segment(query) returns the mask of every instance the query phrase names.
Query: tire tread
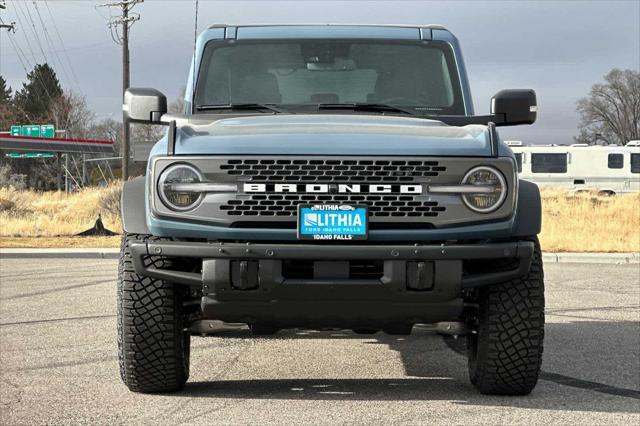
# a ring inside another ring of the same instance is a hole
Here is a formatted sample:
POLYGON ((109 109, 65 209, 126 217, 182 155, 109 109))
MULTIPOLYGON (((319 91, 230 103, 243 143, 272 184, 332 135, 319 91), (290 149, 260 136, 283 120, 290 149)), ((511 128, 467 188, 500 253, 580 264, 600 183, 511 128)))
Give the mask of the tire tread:
POLYGON ((469 372, 471 381, 482 394, 505 395, 525 395, 530 393, 537 383, 542 360, 544 333, 544 277, 540 246, 537 239, 534 239, 535 248, 530 270, 526 276, 482 289, 479 296, 479 305, 477 335, 469 340, 469 372))
MULTIPOLYGON (((133 265, 129 244, 131 240, 157 240, 158 238, 145 235, 124 234, 120 254, 118 289, 118 341, 119 363, 121 379, 130 390, 136 392, 167 392, 181 389, 186 382, 189 372, 189 336, 183 332, 182 293, 173 284, 136 274, 133 265)), ((144 262, 160 269, 168 267, 171 260, 158 256, 148 256, 144 262)))

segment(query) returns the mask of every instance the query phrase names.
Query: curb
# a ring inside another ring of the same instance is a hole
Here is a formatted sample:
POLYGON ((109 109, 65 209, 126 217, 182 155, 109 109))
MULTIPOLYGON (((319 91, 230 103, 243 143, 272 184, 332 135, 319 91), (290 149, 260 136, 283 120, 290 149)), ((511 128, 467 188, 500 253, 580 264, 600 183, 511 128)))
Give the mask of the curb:
POLYGON ((610 264, 640 264, 640 253, 588 253, 566 252, 555 253, 543 252, 542 258, 544 263, 587 263, 610 264))
POLYGON ((51 249, 19 248, 13 249, 4 249, 0 248, 0 258, 3 259, 119 259, 119 249, 115 248, 81 249, 63 249, 65 248, 51 249))
MULTIPOLYGON (((25 259, 34 258, 55 259, 118 259, 119 255, 119 249, 115 248, 81 249, 33 249, 27 248, 5 249, 0 248, 0 258, 5 259, 25 259)), ((587 263, 610 264, 640 264, 640 253, 586 253, 568 252, 558 253, 544 252, 542 257, 544 263, 587 263)))

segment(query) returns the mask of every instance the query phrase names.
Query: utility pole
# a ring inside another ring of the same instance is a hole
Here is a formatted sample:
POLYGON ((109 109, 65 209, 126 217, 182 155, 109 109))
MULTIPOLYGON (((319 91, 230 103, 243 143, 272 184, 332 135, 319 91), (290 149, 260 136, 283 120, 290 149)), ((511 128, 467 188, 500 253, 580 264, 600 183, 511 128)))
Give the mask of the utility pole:
MULTIPOLYGON (((128 23, 129 15, 129 8, 123 5, 122 26, 122 68, 123 74, 122 78, 123 90, 123 104, 124 102, 124 94, 130 85, 130 69, 129 46, 129 27, 128 23)), ((125 182, 129 176, 130 139, 130 124, 123 111, 123 148, 122 171, 122 178, 125 182)))
MULTIPOLYGON (((130 27, 140 19, 140 15, 135 13, 131 13, 132 8, 137 4, 145 0, 121 0, 100 5, 99 7, 121 7, 121 15, 113 17, 109 21, 108 25, 111 30, 112 39, 118 44, 122 45, 122 72, 123 102, 124 104, 124 92, 129 88, 130 80, 129 34, 130 27), (117 30, 121 26, 121 34, 117 30)), ((129 176, 130 142, 130 124, 123 111, 123 116, 122 179, 126 181, 129 176)))
POLYGON ((16 31, 15 26, 15 22, 11 22, 11 24, 8 24, 0 23, 0 29, 7 29, 7 31, 16 33, 14 32, 16 31))
MULTIPOLYGON (((5 24, 4 22, 0 22, 0 29, 7 29, 7 31, 15 33, 16 29, 15 28, 15 22, 11 22, 10 24, 5 24)), ((0 10, 6 9, 6 4, 4 0, 0 0, 0 10)))

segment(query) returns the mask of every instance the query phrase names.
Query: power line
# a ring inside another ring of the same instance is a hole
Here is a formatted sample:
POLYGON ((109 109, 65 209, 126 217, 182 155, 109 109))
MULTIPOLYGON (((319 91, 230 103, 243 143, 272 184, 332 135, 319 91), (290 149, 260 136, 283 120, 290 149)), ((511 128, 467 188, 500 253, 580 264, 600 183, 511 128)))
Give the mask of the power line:
MULTIPOLYGON (((36 27, 29 10, 28 5, 24 5, 25 9, 23 10, 20 2, 14 0, 13 3, 16 7, 16 15, 21 25, 23 25, 20 16, 21 12, 25 22, 30 21, 25 25, 29 28, 29 23, 31 24, 30 28, 34 35, 38 46, 43 57, 45 63, 49 63, 49 62, 37 32, 36 27)), ((36 79, 49 99, 50 102, 53 102, 53 99, 40 75, 35 74, 36 79)), ((33 59, 34 67, 39 63, 29 41, 29 38, 24 31, 23 35, 33 59)), ((24 57, 26 63, 28 64, 28 60, 21 48, 20 50, 24 57)), ((19 46, 18 45, 16 40, 15 47, 19 46)), ((25 71, 28 75, 28 72, 25 68, 25 71)))
MULTIPOLYGON (((29 73, 26 64, 28 65, 29 63, 27 58, 23 51, 15 40, 10 35, 9 40, 17 54, 20 62, 27 76, 29 73)), ((53 98, 49 92, 44 82, 39 74, 35 72, 35 65, 34 68, 34 75, 35 79, 41 87, 52 104, 53 98)), ((4 24, 1 18, 0 19, 0 24, 4 24)), ((13 31, 15 34, 15 26, 13 25, 13 31)), ((26 114, 23 109, 24 114, 26 114)))
MULTIPOLYGON (((17 41, 10 35, 8 38, 14 49, 21 65, 26 75, 29 75, 28 67, 30 67, 29 60, 17 41)), ((49 91, 41 75, 35 71, 38 64, 32 50, 32 54, 34 58, 33 74, 35 81, 39 84, 49 101, 50 106, 55 102, 49 91)), ((14 105, 24 114, 27 119, 31 120, 30 115, 22 108, 16 104, 14 105)), ((16 33, 15 23, 11 23, 12 33, 16 33)), ((5 25, 2 19, 0 17, 0 24, 5 25)), ((28 41, 28 36, 24 38, 28 41)), ((19 16, 17 13, 16 15, 19 20, 19 16)))
MULTIPOLYGON (((24 10, 22 8, 22 4, 15 0, 13 2, 16 7, 16 15, 20 21, 20 13, 22 13, 24 20, 29 22, 25 26, 30 27, 37 45, 42 55, 44 62, 53 64, 55 67, 55 62, 50 62, 46 55, 45 50, 35 23, 30 11, 28 4, 23 2, 24 10)), ((53 46, 53 42, 35 1, 32 1, 33 4, 39 18, 44 38, 51 53, 52 51, 60 67, 60 71, 65 75, 68 82, 73 86, 74 82, 70 78, 68 73, 53 46)), ((39 63, 29 41, 29 37, 24 33, 23 33, 29 49, 32 55, 34 64, 38 64, 39 63)))
MULTIPOLYGON (((0 24, 0 30, 3 29, 7 29, 10 33, 11 31, 15 33, 15 22, 11 22, 10 24, 3 24, 5 23, 0 24)), ((0 0, 0 10, 6 9, 6 5, 4 0, 0 0)))
MULTIPOLYGON (((45 62, 49 63, 49 61, 46 54, 45 53, 43 46, 37 31, 35 23, 31 15, 31 13, 27 4, 23 4, 26 11, 26 15, 28 18, 28 20, 31 25, 32 31, 35 37, 36 42, 40 50, 45 61, 45 62)), ((19 5, 21 3, 14 1, 14 5, 15 4, 19 5)))
MULTIPOLYGON (((25 73, 28 73, 25 63, 22 57, 19 52, 19 45, 15 44, 10 35, 9 40, 12 45, 13 46, 20 63, 22 67, 25 71, 25 73)), ((9 33, 15 34, 16 31, 15 26, 15 21, 10 24, 5 24, 0 17, 0 29, 6 28, 9 33)), ((23 113, 28 120, 32 120, 31 119, 28 113, 18 105, 13 105, 17 108, 23 113)), ((4 6, 4 4, 0 2, 0 6, 4 6)))
MULTIPOLYGON (((24 54, 22 50, 14 41, 10 35, 9 40, 17 54, 20 63, 22 67, 25 72, 25 74, 28 74, 27 65, 26 67, 24 60, 23 62, 23 58, 24 54)), ((28 113, 18 105, 13 105, 18 108, 22 113, 24 113, 26 118, 30 120, 32 120, 31 119, 28 113)), ((0 25, 2 22, 1 17, 0 19, 0 25)), ((13 28, 14 33, 15 32, 15 28, 13 28)), ((46 87, 45 90, 46 92, 46 87)))
POLYGON ((121 1, 117 1, 98 5, 95 7, 121 7, 122 11, 122 15, 115 16, 111 15, 109 19, 108 26, 112 32, 112 37, 115 43, 121 45, 123 44, 124 32, 129 30, 133 24, 140 19, 140 14, 131 12, 134 6, 139 3, 143 3, 145 0, 125 0, 121 1), (121 36, 118 32, 118 28, 122 27, 123 35, 121 36))
POLYGON ((70 86, 73 86, 73 82, 70 77, 69 74, 55 49, 48 30, 46 25, 35 2, 32 3, 34 7, 43 32, 43 37, 46 43, 48 50, 49 54, 53 53, 53 60, 57 61, 57 65, 53 61, 52 63, 54 67, 58 65, 60 66, 60 74, 65 76, 70 86))
MULTIPOLYGON (((39 62, 37 58, 34 50, 25 31, 22 32, 23 36, 26 42, 27 47, 31 55, 32 60, 33 58, 33 63, 36 64, 39 62)), ((28 26, 23 22, 23 20, 21 17, 22 10, 16 6, 15 11, 16 9, 16 18, 18 19, 18 23, 21 28, 24 28, 28 26)), ((26 21, 26 14, 24 17, 24 21, 26 21)), ((16 5, 18 4, 17 2, 16 5)))
POLYGON ((36 2, 34 1, 32 2, 39 20, 44 32, 44 37, 48 47, 49 47, 49 53, 53 53, 54 57, 60 66, 61 72, 65 74, 67 80, 72 88, 74 85, 77 91, 77 82, 72 80, 69 72, 65 66, 64 62, 60 58, 57 52, 54 48, 54 43, 49 33, 47 26, 44 21, 41 14, 36 2))
POLYGON ((60 34, 59 30, 54 17, 49 6, 49 3, 45 0, 45 5, 50 16, 53 24, 54 29, 56 33, 66 59, 68 65, 71 71, 71 73, 75 81, 78 82, 78 79, 76 74, 72 63, 67 52, 63 39, 60 34))

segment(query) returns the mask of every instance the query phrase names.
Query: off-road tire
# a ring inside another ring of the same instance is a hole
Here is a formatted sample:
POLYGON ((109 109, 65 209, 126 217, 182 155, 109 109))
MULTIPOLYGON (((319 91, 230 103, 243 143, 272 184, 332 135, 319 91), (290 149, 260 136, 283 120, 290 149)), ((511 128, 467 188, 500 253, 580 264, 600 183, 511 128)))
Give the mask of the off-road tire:
MULTIPOLYGON (((124 234, 122 241, 119 266, 118 289, 118 313, 117 318, 119 363, 121 378, 130 391, 147 393, 176 391, 182 388, 189 376, 190 335, 184 332, 183 290, 174 284, 136 274, 133 265, 129 245, 131 240, 158 240, 158 238, 145 235, 124 234)), ((149 256, 144 261, 158 269, 167 268, 170 263, 169 259, 159 256, 149 256)))
POLYGON ((471 326, 476 329, 468 338, 468 363, 470 379, 473 385, 483 394, 500 395, 528 395, 537 383, 542 360, 544 329, 544 278, 540 247, 537 238, 532 238, 535 244, 535 249, 530 269, 527 275, 521 278, 483 288, 477 293, 477 310, 471 314, 471 326))

